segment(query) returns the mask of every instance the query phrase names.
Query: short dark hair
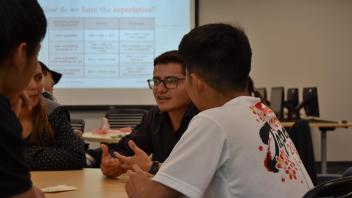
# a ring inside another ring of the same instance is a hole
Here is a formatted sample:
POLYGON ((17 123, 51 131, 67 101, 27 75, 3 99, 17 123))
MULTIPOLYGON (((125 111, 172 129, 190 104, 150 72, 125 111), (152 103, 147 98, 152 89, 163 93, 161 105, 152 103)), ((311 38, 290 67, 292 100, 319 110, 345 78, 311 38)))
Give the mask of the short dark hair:
POLYGON ((250 95, 253 95, 251 94, 255 92, 254 83, 251 77, 249 75, 248 77, 247 88, 249 96, 250 95))
POLYGON ((244 32, 240 29, 227 24, 218 23, 216 24, 210 24, 201 26, 194 29, 183 37, 179 46, 179 53, 184 59, 187 71, 188 72, 197 74, 205 80, 210 86, 216 90, 224 93, 235 90, 238 91, 244 91, 247 86, 248 78, 251 67, 251 59, 252 53, 248 39, 244 32))
POLYGON ((179 54, 177 50, 171 50, 173 51, 168 51, 160 55, 154 59, 154 67, 158 64, 176 63, 180 64, 182 67, 182 73, 185 74, 186 72, 186 71, 183 59, 182 58, 179 54))
POLYGON ((49 69, 46 64, 45 65, 42 61, 38 61, 41 67, 43 75, 46 76, 47 76, 48 72, 50 72, 49 69))
POLYGON ((42 9, 36 0, 0 0, 0 62, 4 61, 23 41, 28 45, 28 55, 33 55, 36 48, 41 41, 44 37, 46 32, 47 22, 44 13, 42 9))
POLYGON ((62 76, 62 74, 53 70, 49 69, 49 67, 41 61, 38 61, 41 67, 43 75, 46 76, 49 74, 47 73, 51 73, 52 78, 54 82, 54 84, 57 84, 60 80, 62 76))

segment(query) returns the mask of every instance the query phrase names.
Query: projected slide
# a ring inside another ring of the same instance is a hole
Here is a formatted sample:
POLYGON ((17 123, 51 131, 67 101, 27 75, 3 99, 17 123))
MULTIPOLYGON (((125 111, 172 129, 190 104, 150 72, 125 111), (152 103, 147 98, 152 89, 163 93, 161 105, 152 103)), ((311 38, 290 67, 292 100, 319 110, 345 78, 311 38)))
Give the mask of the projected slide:
POLYGON ((40 52, 39 59, 55 70, 62 73, 63 77, 57 87, 62 88, 147 88, 146 80, 152 76, 154 57, 166 51, 176 49, 183 35, 191 29, 191 6, 189 0, 88 0, 39 0, 48 18, 48 31, 40 52))

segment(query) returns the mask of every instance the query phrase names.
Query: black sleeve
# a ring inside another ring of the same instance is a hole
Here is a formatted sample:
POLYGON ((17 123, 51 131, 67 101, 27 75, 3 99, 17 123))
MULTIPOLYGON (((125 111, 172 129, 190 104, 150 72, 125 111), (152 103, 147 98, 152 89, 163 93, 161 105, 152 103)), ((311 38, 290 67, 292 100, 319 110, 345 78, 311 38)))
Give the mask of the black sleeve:
POLYGON ((86 164, 84 142, 74 133, 66 114, 65 110, 57 109, 49 116, 49 121, 53 128, 55 135, 55 145, 39 146, 28 146, 26 153, 26 159, 29 164, 30 168, 36 170, 58 170, 79 169, 84 168, 86 164))
POLYGON ((32 186, 30 178, 30 174, 25 162, 24 157, 25 142, 23 140, 21 136, 22 132, 22 129, 15 115, 11 110, 9 104, 7 103, 0 96, 0 150, 2 159, 0 163, 0 197, 8 197, 20 194, 29 190, 32 186))
POLYGON ((153 152, 152 147, 152 127, 154 119, 157 113, 157 110, 158 109, 154 108, 144 115, 140 123, 132 130, 131 134, 124 137, 117 144, 113 144, 109 145, 110 152, 116 151, 122 154, 127 156, 131 156, 135 153, 129 148, 128 143, 129 140, 133 140, 139 148, 141 148, 148 155, 149 155, 153 152))

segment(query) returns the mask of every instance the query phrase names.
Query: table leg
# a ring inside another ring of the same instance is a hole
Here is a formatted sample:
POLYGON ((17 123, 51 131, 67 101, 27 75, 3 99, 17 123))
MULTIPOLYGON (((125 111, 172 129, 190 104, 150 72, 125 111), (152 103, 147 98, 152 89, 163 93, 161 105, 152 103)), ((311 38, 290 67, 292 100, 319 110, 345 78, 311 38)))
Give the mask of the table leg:
POLYGON ((327 130, 321 129, 320 128, 321 132, 321 170, 322 174, 327 174, 327 130))

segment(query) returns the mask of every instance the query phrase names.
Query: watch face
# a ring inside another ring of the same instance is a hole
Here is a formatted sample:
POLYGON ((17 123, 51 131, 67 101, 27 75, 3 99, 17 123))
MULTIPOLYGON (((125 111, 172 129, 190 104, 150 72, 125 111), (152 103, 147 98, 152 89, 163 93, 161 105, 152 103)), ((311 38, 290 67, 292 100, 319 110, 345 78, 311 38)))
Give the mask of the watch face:
POLYGON ((153 174, 154 175, 158 172, 159 166, 159 162, 157 161, 153 161, 153 162, 149 171, 149 173, 153 174))

